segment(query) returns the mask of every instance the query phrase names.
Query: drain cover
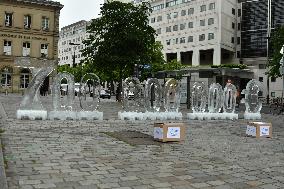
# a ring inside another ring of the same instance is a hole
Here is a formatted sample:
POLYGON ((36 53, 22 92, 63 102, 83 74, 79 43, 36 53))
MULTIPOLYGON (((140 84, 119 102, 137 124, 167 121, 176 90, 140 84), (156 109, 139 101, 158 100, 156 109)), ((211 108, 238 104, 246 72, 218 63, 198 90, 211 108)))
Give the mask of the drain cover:
POLYGON ((118 132, 103 132, 107 135, 129 144, 130 145, 134 146, 137 145, 161 145, 161 143, 153 139, 153 136, 149 135, 136 131, 120 131, 118 132))

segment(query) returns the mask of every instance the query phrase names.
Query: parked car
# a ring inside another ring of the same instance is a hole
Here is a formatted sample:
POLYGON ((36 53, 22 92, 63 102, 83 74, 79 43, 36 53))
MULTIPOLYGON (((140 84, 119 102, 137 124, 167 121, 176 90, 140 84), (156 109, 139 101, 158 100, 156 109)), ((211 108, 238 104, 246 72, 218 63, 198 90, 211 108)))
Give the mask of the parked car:
POLYGON ((100 98, 104 98, 102 99, 106 98, 110 99, 111 97, 110 92, 108 90, 102 89, 100 92, 100 98))

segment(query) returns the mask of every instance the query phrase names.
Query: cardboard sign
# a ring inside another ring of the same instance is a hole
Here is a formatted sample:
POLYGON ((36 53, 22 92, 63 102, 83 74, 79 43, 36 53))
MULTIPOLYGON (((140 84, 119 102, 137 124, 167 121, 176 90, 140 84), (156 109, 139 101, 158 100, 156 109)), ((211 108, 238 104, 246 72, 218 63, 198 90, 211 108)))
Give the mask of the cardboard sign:
POLYGON ((261 122, 249 122, 247 126, 246 133, 249 136, 258 137, 256 138, 263 137, 267 137, 271 138, 272 136, 272 125, 271 123, 261 122))
POLYGON ((185 136, 185 125, 182 123, 155 123, 154 126, 154 139, 155 139, 162 142, 175 141, 180 141, 184 140, 185 136))

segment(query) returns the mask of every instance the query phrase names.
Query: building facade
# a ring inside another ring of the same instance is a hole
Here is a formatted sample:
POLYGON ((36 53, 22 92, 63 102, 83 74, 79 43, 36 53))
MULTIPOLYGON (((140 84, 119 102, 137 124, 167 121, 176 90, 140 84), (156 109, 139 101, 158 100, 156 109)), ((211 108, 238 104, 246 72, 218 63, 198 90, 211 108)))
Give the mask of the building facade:
MULTIPOLYGON (((2 0, 0 3, 0 13, 2 14, 0 17, 0 56, 1 86, 0 91, 13 92, 21 92, 26 88, 27 88, 32 76, 32 72, 31 70, 42 67, 41 60, 57 60, 58 56, 58 50, 57 46, 59 35, 59 20, 60 10, 64 7, 60 3, 51 1, 41 0, 37 1, 31 0, 22 1, 18 0, 2 0)), ((44 86, 48 87, 49 79, 46 79, 44 86)))
POLYGON ((58 44, 59 54, 59 65, 68 65, 71 67, 75 66, 80 63, 81 59, 83 59, 80 50, 84 49, 83 40, 87 39, 89 35, 86 31, 86 28, 88 24, 88 22, 84 20, 80 21, 75 23, 61 28, 60 32, 60 36, 58 44))

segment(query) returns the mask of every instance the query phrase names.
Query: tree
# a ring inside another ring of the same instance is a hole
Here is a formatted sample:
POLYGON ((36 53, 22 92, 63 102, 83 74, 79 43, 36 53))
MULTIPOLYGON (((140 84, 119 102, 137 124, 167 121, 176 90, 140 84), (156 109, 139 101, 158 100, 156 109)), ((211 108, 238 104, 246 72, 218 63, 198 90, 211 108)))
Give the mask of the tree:
POLYGON ((281 76, 279 72, 280 65, 280 61, 283 55, 280 52, 280 51, 284 44, 284 26, 278 28, 272 33, 271 40, 271 47, 270 47, 273 51, 273 52, 270 57, 269 64, 268 63, 269 70, 268 72, 269 76, 275 77, 279 77, 281 76))
POLYGON ((89 38, 82 42, 85 44, 86 48, 82 50, 82 55, 86 58, 82 61, 86 64, 89 64, 88 68, 105 77, 111 79, 116 79, 119 81, 133 73, 134 65, 144 65, 151 64, 155 59, 155 50, 157 50, 155 44, 155 31, 152 27, 148 25, 148 17, 151 11, 149 3, 143 3, 139 6, 135 6, 130 3, 125 3, 114 1, 115 2, 105 3, 101 8, 101 17, 92 21, 87 30, 90 34, 89 38))

